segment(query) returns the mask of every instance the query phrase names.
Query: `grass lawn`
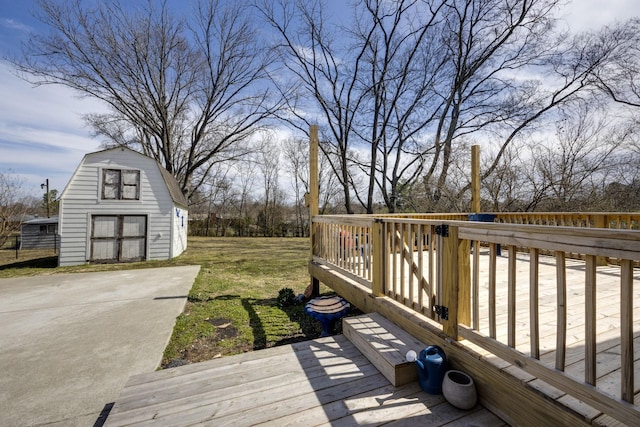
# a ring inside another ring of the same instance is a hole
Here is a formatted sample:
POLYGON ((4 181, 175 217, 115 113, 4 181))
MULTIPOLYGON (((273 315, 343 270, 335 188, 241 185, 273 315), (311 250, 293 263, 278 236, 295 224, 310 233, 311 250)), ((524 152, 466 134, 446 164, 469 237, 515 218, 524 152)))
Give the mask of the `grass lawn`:
MULTIPOLYGON (((300 303, 286 306, 277 303, 281 288, 291 288, 295 295, 302 294, 309 283, 307 268, 309 245, 307 238, 214 238, 192 237, 189 241, 188 250, 174 260, 124 264, 88 265, 68 267, 56 267, 57 259, 52 250, 36 250, 20 251, 16 261, 14 251, 7 249, 0 250, 0 278, 63 273, 117 270, 199 264, 201 268, 189 295, 184 311, 178 318, 170 341, 164 352, 162 366, 174 366, 273 346, 318 337, 321 331, 320 325, 304 313, 304 305, 300 303)), ((322 294, 330 293, 330 289, 322 286, 322 294)))

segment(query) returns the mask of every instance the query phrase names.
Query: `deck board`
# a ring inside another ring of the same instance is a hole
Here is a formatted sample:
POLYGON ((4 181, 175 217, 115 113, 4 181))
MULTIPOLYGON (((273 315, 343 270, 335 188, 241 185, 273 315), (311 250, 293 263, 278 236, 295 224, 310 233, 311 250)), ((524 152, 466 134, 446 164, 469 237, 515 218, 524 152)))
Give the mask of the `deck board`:
POLYGON ((402 426, 403 420, 426 422, 430 425, 457 425, 504 426, 503 421, 479 405, 471 411, 458 410, 447 403, 441 395, 431 395, 422 391, 416 381, 400 387, 393 387, 383 375, 342 335, 299 343, 140 375, 131 378, 116 401, 106 422, 105 426, 138 425, 161 425, 182 426, 193 425, 238 426, 261 425, 376 425, 400 422, 402 426))

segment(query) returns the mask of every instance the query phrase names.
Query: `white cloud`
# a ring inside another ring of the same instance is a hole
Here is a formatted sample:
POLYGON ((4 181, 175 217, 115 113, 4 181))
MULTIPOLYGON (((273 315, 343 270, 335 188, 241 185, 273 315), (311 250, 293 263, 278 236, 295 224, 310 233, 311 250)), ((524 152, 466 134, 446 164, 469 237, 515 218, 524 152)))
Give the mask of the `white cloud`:
POLYGON ((17 21, 13 19, 3 18, 4 19, 0 20, 0 24, 4 27, 12 30, 16 30, 27 33, 32 31, 32 28, 29 26, 17 21))
POLYGON ((39 184, 49 177, 51 187, 62 191, 84 154, 98 150, 101 142, 90 137, 90 131, 85 125, 81 114, 106 111, 104 105, 94 100, 79 99, 72 90, 61 86, 47 86, 35 87, 15 76, 8 64, 0 62, 0 91, 3 95, 0 99, 0 171, 5 172, 9 170, 25 179, 25 190, 35 194, 40 194, 39 184))
POLYGON ((610 0, 606 1, 598 0, 574 0, 562 9, 559 14, 567 23, 573 32, 579 32, 598 29, 605 25, 611 24, 617 20, 621 21, 640 15, 640 3, 636 0, 610 0))

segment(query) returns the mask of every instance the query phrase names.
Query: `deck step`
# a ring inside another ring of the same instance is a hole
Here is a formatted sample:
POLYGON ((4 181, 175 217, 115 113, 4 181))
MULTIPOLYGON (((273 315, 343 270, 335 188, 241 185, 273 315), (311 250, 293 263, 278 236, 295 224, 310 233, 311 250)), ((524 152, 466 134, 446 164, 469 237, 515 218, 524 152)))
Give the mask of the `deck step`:
POLYGON ((399 386, 417 380, 417 370, 415 364, 406 360, 406 353, 410 350, 414 350, 417 354, 425 345, 389 320, 376 312, 359 316, 343 318, 343 333, 360 351, 389 381, 393 386, 399 386))

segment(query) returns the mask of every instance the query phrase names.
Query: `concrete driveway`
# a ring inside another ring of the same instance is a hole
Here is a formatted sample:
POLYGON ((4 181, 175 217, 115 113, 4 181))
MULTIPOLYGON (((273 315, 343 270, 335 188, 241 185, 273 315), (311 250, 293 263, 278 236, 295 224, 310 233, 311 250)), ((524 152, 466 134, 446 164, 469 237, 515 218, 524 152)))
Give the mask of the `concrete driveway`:
POLYGON ((155 370, 159 364, 177 317, 183 310, 187 295, 199 270, 199 266, 188 266, 111 272, 65 274, 0 280, 0 426, 7 426, 93 426, 106 405, 114 401, 130 376, 155 370))

